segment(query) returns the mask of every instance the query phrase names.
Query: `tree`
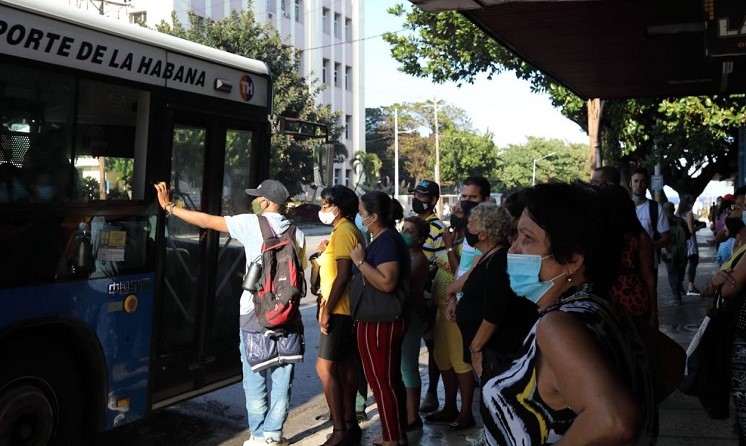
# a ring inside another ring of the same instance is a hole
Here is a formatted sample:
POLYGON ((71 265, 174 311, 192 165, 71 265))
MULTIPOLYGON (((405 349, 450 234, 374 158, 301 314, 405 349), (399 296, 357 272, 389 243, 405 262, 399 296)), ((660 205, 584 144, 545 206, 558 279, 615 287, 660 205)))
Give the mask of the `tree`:
POLYGON ((586 160, 586 146, 582 144, 569 144, 557 139, 549 139, 534 137, 528 137, 527 143, 519 145, 510 145, 506 148, 499 151, 500 164, 497 169, 496 180, 492 183, 496 190, 508 190, 520 186, 530 186, 533 174, 533 164, 536 159, 536 182, 538 183, 554 180, 568 182, 576 180, 587 180, 590 175, 590 170, 586 160))
POLYGON ((497 147, 493 140, 493 134, 489 132, 482 134, 448 128, 440 135, 441 157, 441 181, 445 184, 455 184, 470 176, 483 176, 489 180, 492 185, 499 184, 497 168, 500 164, 497 147))
MULTIPOLYGON (((435 153, 435 114, 433 108, 433 102, 425 102, 396 104, 379 108, 366 110, 366 134, 367 152, 376 154, 381 161, 381 181, 385 184, 394 179, 394 109, 398 110, 399 134, 400 190, 413 186, 418 179, 434 179, 435 153), (429 131, 429 136, 425 137, 420 135, 420 128, 429 131)), ((470 175, 481 175, 493 179, 498 161, 492 133, 479 134, 473 127, 472 121, 464 110, 449 104, 439 102, 437 105, 441 171, 441 186, 454 184, 470 175)))
MULTIPOLYGON (((317 81, 308 83, 300 76, 298 51, 283 41, 272 25, 256 23, 252 8, 247 8, 239 12, 233 10, 229 16, 220 21, 214 21, 189 12, 189 27, 185 26, 172 14, 173 27, 164 21, 155 27, 159 31, 239 55, 260 60, 268 65, 274 77, 273 103, 275 114, 326 124, 330 128, 330 141, 342 147, 337 153, 342 156, 347 152, 338 141, 344 129, 336 124, 339 120, 339 113, 333 113, 329 107, 316 105, 314 98, 322 88, 317 81)), ((284 135, 273 135, 270 168, 271 175, 285 184, 291 194, 299 193, 303 184, 311 184, 313 180, 313 146, 325 142, 320 140, 298 141, 284 135)), ((235 144, 228 144, 226 164, 235 167, 237 181, 247 183, 249 145, 243 144, 237 139, 235 144)))
MULTIPOLYGON (((687 192, 697 197, 716 173, 723 178, 731 177, 737 169, 736 160, 737 128, 746 122, 745 95, 733 95, 726 97, 716 97, 605 100, 601 120, 601 151, 608 164, 615 164, 623 171, 642 164, 650 169, 658 161, 664 166, 666 182, 680 193, 687 192)), ((456 83, 473 82, 478 74, 486 73, 488 79, 503 71, 513 71, 517 77, 528 81, 533 91, 548 93, 553 105, 588 132, 588 114, 586 101, 576 96, 535 68, 501 46, 457 12, 428 13, 415 7, 408 11, 400 4, 388 10, 393 15, 404 18, 403 28, 409 33, 387 33, 383 37, 391 46, 391 54, 400 64, 400 71, 419 77, 428 77, 437 83, 451 81, 456 83)))

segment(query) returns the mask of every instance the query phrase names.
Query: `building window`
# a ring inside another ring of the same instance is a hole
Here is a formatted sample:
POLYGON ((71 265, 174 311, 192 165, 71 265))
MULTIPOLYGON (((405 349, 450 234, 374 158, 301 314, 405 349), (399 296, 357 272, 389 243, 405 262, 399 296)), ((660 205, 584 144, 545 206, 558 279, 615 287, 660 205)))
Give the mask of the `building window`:
POLYGON ((129 22, 133 24, 147 23, 147 12, 145 11, 139 11, 137 12, 133 12, 129 14, 129 22))
POLYGON ((350 187, 351 187, 350 181, 352 174, 352 170, 350 169, 346 169, 345 184, 345 186, 350 187))
POLYGON ((341 66, 339 63, 335 63, 334 66, 334 74, 333 72, 334 78, 334 86, 339 86, 340 84, 340 76, 341 78, 340 72, 341 66))
POLYGON ((351 90, 351 89, 352 83, 351 85, 352 80, 351 78, 352 74, 351 72, 352 68, 350 66, 346 66, 345 69, 345 80, 344 78, 345 85, 345 89, 347 90, 351 90))
POLYGON ((334 20, 333 25, 334 37, 339 38, 340 36, 340 18, 341 18, 340 14, 334 14, 334 20))
POLYGON ((287 12, 287 0, 280 0, 281 11, 284 13, 287 12))
POLYGON ((347 18, 345 20, 345 37, 346 41, 352 41, 352 23, 351 19, 347 18))
POLYGON ((342 173, 342 169, 336 168, 334 169, 334 173, 333 184, 335 185, 340 184, 341 177, 342 173))
POLYGON ((345 118, 345 138, 347 139, 351 139, 352 128, 352 116, 350 115, 346 115, 345 118))
POLYGON ((294 0, 294 6, 295 20, 296 22, 300 22, 301 14, 301 0, 294 0))
POLYGON ((328 77, 327 70, 328 72, 329 60, 327 59, 323 59, 322 64, 322 82, 325 84, 329 83, 328 82, 328 77))
POLYGON ((322 11, 322 30, 323 32, 328 34, 329 32, 329 16, 330 12, 328 8, 323 8, 322 11))

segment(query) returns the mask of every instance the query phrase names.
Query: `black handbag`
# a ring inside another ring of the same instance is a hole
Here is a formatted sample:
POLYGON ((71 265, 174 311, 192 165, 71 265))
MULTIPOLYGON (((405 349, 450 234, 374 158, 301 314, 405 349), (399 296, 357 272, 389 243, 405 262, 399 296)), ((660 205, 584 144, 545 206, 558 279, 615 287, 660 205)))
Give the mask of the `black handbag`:
POLYGON ((358 270, 352 277, 350 283, 350 303, 351 315, 354 320, 365 322, 383 322, 394 321, 403 317, 407 292, 401 284, 392 292, 384 292, 367 283, 362 273, 358 270))
POLYGON ((731 312, 718 291, 715 301, 687 350, 687 357, 685 374, 679 387, 682 392, 688 395, 697 396, 710 418, 722 420, 729 418, 729 413, 731 382, 731 359, 732 345, 735 327, 733 316, 731 312))

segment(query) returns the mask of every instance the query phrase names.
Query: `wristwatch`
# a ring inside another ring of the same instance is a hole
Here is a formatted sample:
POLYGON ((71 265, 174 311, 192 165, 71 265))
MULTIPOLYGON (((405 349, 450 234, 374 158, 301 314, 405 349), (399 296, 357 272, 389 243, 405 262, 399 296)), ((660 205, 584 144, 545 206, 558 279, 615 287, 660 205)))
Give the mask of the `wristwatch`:
POLYGON ((356 266, 359 268, 364 262, 366 260, 362 259, 364 260, 361 260, 357 262, 356 261, 356 266))
POLYGON ((480 353, 483 351, 481 350, 474 350, 471 346, 470 344, 469 349, 470 353, 475 354, 480 353))

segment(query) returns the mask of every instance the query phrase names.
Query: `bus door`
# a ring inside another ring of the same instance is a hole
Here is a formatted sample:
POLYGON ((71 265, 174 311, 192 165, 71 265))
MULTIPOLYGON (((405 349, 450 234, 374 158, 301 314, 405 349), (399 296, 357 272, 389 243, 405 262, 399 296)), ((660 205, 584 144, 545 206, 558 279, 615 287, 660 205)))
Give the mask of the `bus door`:
MULTIPOLYGON (((153 377, 151 385, 153 407, 158 408, 240 379, 241 367, 238 349, 238 316, 242 277, 245 270, 245 255, 242 245, 225 233, 205 230, 176 218, 166 217, 162 277, 161 295, 156 308, 153 377)), ((255 183, 256 155, 259 127, 221 117, 189 112, 174 111, 169 185, 173 201, 179 206, 212 214, 231 215, 246 212, 250 204, 244 189, 255 183)))

